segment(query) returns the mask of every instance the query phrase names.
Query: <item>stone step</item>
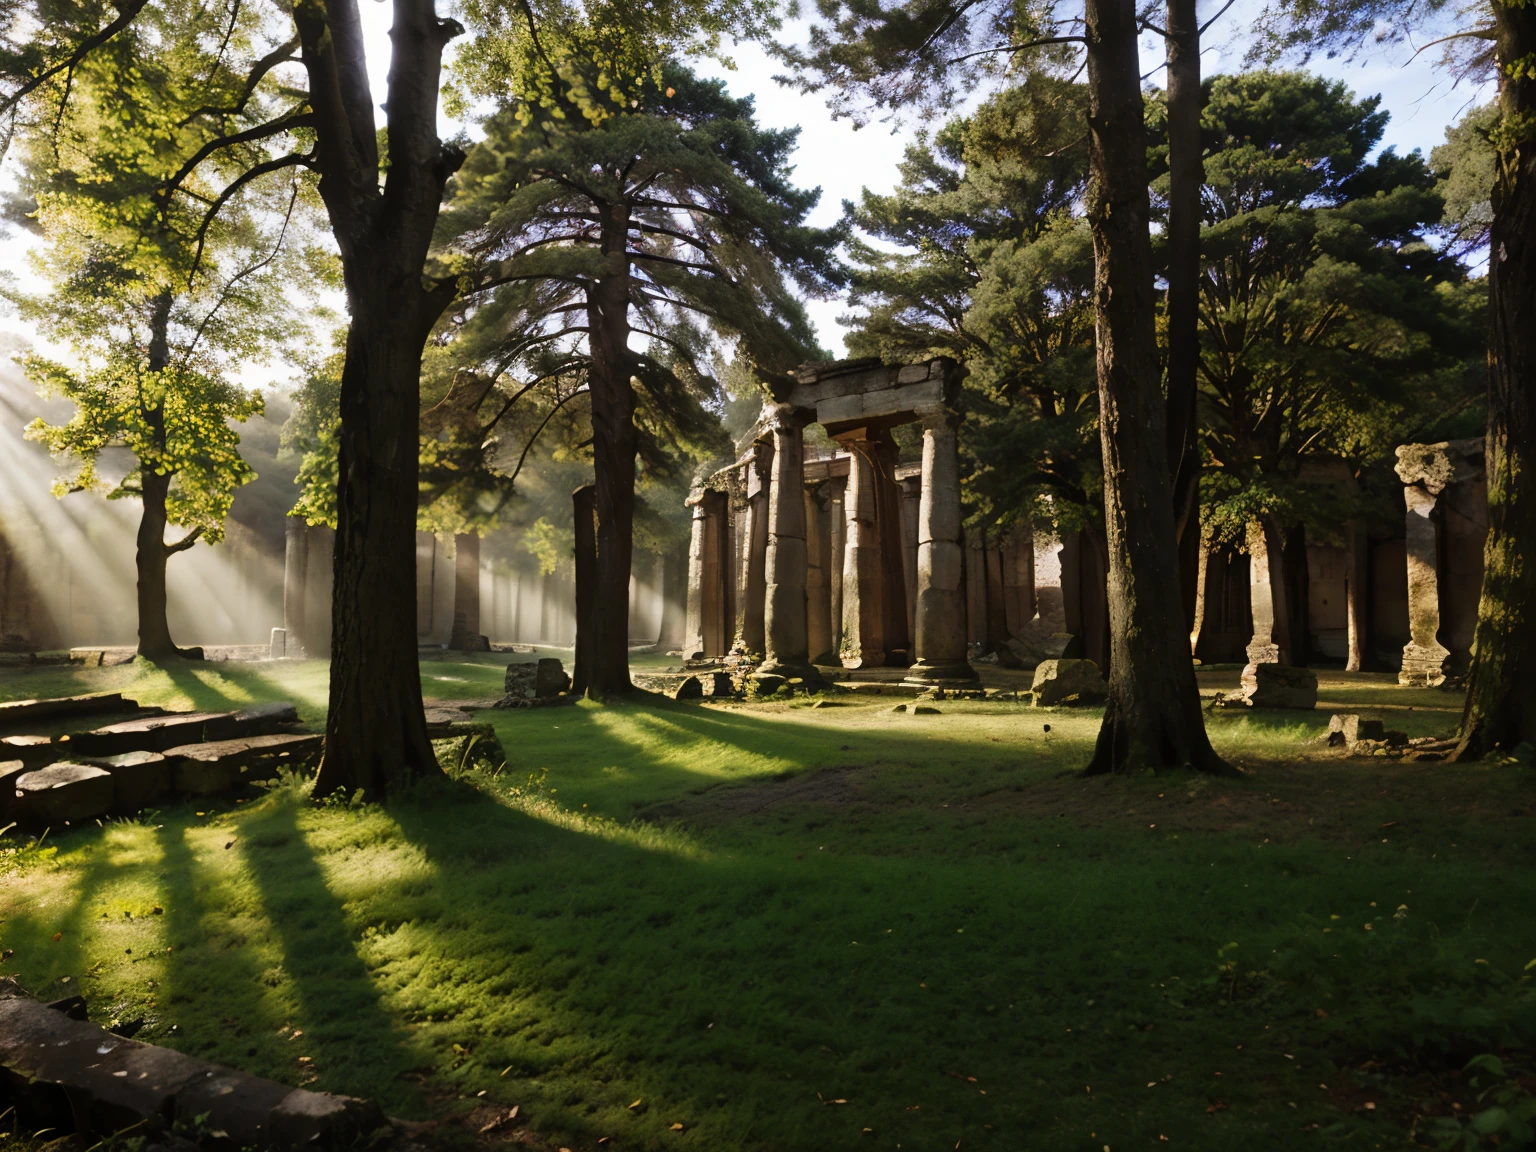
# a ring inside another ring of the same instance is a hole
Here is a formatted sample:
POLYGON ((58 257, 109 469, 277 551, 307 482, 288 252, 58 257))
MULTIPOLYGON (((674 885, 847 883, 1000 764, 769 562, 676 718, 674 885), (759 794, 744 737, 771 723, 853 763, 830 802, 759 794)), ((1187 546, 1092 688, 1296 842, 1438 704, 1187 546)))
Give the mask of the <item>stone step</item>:
MULTIPOLYGON (((138 702, 123 697, 121 693, 99 693, 87 695, 50 699, 35 699, 0 703, 0 728, 7 728, 44 721, 66 720, 91 715, 139 710, 138 702)), ((151 711, 158 713, 162 710, 158 708, 151 711)))
POLYGON ((72 736, 68 752, 73 756, 100 757, 141 750, 162 752, 175 746, 275 734, 291 728, 298 723, 297 709, 291 703, 278 702, 230 712, 167 713, 159 716, 129 720, 72 736))
POLYGON ((83 1135, 105 1137, 132 1127, 152 1140, 174 1124, 188 1129, 195 1124, 227 1147, 330 1150, 360 1145, 388 1123, 375 1102, 296 1089, 174 1051, 115 1035, 88 1021, 76 1019, 26 996, 13 981, 0 980, 0 1090, 16 1100, 25 1121, 57 1117, 83 1135))
POLYGON ((171 767, 166 757, 158 753, 140 750, 107 757, 87 760, 83 763, 106 770, 113 778, 114 792, 113 811, 125 815, 137 812, 171 789, 171 767))
POLYGON ((64 762, 15 775, 15 814, 18 822, 31 827, 53 827, 68 823, 78 823, 108 814, 114 805, 114 783, 110 773, 96 766, 64 762))
POLYGON ((285 763, 291 764, 323 748, 324 736, 317 733, 261 735, 229 740, 195 743, 168 748, 163 754, 171 772, 171 786, 178 792, 195 795, 205 795, 225 791, 244 781, 272 778, 285 763))
POLYGON ((0 759, 16 759, 31 766, 40 766, 55 761, 65 754, 66 745, 47 736, 29 735, 20 735, 0 738, 0 759))

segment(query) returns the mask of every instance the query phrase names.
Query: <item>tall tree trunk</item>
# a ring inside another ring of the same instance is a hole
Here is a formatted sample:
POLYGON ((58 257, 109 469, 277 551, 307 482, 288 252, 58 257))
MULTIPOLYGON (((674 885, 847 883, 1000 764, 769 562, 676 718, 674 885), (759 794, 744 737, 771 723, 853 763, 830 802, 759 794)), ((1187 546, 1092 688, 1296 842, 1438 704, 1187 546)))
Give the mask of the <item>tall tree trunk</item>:
POLYGON ((576 696, 584 695, 590 682, 593 629, 593 607, 596 599, 597 553, 595 526, 595 486, 586 483, 573 492, 574 538, 575 630, 571 695, 576 696))
POLYGON ((1089 89, 1090 184, 1087 206, 1095 250, 1095 312, 1112 648, 1107 710, 1088 773, 1186 767, 1212 772, 1233 771, 1211 749, 1204 727, 1180 595, 1176 534, 1165 438, 1167 419, 1161 389, 1155 332, 1143 104, 1140 88, 1134 0, 1088 0, 1085 8, 1089 89))
POLYGON ((1308 562, 1305 525, 1297 524, 1283 532, 1280 562, 1286 597, 1286 633, 1289 643, 1289 663, 1297 667, 1307 667, 1313 659, 1310 628, 1310 574, 1308 562))
POLYGON ((1527 64, 1536 50, 1536 6, 1500 0, 1493 4, 1502 114, 1490 244, 1490 336, 1486 467, 1489 519, 1482 589, 1456 760, 1476 759, 1499 747, 1511 748, 1522 742, 1536 743, 1536 335, 1531 328, 1536 312, 1536 78, 1527 64))
POLYGON ((599 700, 632 690, 628 665, 628 628, 637 434, 633 420, 635 397, 631 383, 633 359, 628 347, 629 268, 626 254, 629 222, 628 206, 621 202, 602 207, 601 250, 617 267, 587 291, 591 360, 589 374, 593 437, 597 556, 596 593, 592 610, 592 638, 587 695, 599 700))
POLYGON ((329 0, 324 4, 298 4, 293 10, 308 79, 316 142, 313 163, 339 250, 351 319, 340 393, 338 519, 333 570, 332 655, 326 743, 315 794, 359 788, 376 798, 416 777, 439 772, 426 732, 418 667, 414 581, 419 429, 419 369, 424 340, 457 290, 451 278, 429 283, 424 270, 445 183, 464 157, 437 138, 436 117, 442 50, 462 26, 437 17, 432 0, 394 0, 387 110, 388 167, 381 171, 377 130, 356 0, 329 0))
POLYGON ((1203 98, 1200 56, 1200 34, 1196 0, 1166 0, 1167 35, 1166 40, 1169 171, 1167 300, 1167 450, 1178 544, 1180 587, 1188 631, 1193 629, 1199 562, 1200 533, 1198 491, 1200 468, 1197 416, 1197 377, 1199 357, 1199 325, 1201 190, 1204 178, 1200 126, 1203 98))
MULTIPOLYGON (((168 525, 167 500, 171 474, 157 474, 154 468, 141 462, 142 513, 136 536, 136 560, 139 655, 154 662, 181 657, 202 658, 201 648, 178 649, 172 640, 168 626, 167 563, 171 555, 190 546, 199 534, 191 533, 176 547, 167 547, 164 534, 168 525)), ((147 367, 152 372, 161 372, 169 365, 169 321, 173 295, 165 290, 155 299, 151 319, 151 334, 147 367)), ((162 451, 167 447, 163 406, 144 412, 155 441, 162 451)))

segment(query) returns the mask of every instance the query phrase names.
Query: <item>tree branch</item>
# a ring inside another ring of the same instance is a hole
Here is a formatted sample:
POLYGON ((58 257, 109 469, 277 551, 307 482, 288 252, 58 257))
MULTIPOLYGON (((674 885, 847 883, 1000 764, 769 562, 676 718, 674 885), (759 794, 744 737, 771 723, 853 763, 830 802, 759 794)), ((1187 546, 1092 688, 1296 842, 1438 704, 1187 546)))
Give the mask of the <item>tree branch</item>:
POLYGON ((200 526, 190 530, 183 538, 171 544, 164 545, 166 556, 171 556, 191 548, 203 534, 204 528, 200 526))
POLYGON ((274 68, 280 64, 292 60, 299 45, 299 38, 295 36, 256 61, 246 79, 237 102, 231 107, 203 106, 190 113, 179 123, 183 127, 198 117, 206 115, 221 117, 235 115, 243 111, 261 80, 274 68))
POLYGON ((313 167, 315 160, 314 153, 301 155, 290 154, 255 165, 240 175, 215 198, 200 224, 195 236, 195 253, 189 274, 189 283, 199 269, 205 246, 207 232, 218 212, 243 186, 264 175, 295 166, 313 167))
POLYGON ((199 165, 216 151, 281 135, 297 127, 314 126, 314 116, 310 113, 293 113, 286 117, 207 142, 183 164, 182 168, 163 186, 162 205, 167 204, 178 189, 181 182, 194 172, 199 165))
POLYGON ((130 25, 146 5, 147 0, 128 0, 119 10, 116 18, 99 30, 84 39, 63 60, 48 67, 26 80, 13 92, 0 99, 0 115, 11 111, 28 95, 60 73, 77 68, 92 51, 104 44, 130 25))

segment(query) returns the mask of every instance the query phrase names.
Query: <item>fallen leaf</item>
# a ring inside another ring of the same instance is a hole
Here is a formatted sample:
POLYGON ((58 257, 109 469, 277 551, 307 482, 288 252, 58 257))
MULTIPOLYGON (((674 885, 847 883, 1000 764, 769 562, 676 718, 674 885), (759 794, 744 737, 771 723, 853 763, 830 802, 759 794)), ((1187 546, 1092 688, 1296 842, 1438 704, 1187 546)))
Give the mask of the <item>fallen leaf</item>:
POLYGON ((62 938, 62 932, 56 932, 52 938, 53 942, 59 942, 62 938))
POLYGON ((1217 1101, 1209 1105, 1206 1110, 1208 1114, 1213 1114, 1222 1110, 1226 1110, 1227 1106, 1224 1102, 1217 1101))
POLYGON ((643 1102, 643 1098, 638 1099, 628 1106, 628 1110, 633 1110, 639 1107, 643 1102))
POLYGON ((683 1131, 685 1127, 683 1123, 677 1122, 670 1126, 670 1131, 683 1131))

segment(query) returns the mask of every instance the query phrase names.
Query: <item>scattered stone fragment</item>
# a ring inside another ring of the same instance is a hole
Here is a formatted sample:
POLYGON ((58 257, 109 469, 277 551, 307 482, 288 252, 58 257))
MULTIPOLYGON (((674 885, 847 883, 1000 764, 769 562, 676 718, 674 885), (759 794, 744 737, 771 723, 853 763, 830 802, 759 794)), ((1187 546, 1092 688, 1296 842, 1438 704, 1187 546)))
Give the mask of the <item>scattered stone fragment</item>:
POLYGON ((1384 722, 1378 719, 1363 718, 1357 714, 1333 714, 1330 719, 1328 735, 1328 745, 1335 747, 1341 746, 1352 750, 1362 740, 1382 740, 1385 735, 1384 722))
POLYGON ((106 814, 113 806, 114 792, 111 774, 95 766, 63 762, 16 776, 17 814, 23 822, 36 826, 79 822, 106 814))
POLYGON ((748 682, 751 687, 752 694, 759 697, 770 697, 777 693, 787 682, 785 677, 774 674, 762 674, 751 677, 748 682))
POLYGON ((541 658, 536 661, 511 663, 507 666, 504 681, 504 691, 508 699, 550 699, 570 690, 570 678, 557 658, 541 658))
POLYGON ((673 694, 675 700, 683 701, 700 700, 704 695, 702 683, 696 675, 690 675, 679 683, 673 694))
POLYGON ((942 713, 939 708, 923 704, 914 704, 910 710, 912 715, 938 715, 942 713))
POLYGON ((1405 732, 1398 730, 1387 730, 1384 735, 1384 739, 1388 748, 1397 749, 1408 747, 1409 739, 1405 732))
POLYGON ((1082 701, 1103 700, 1107 690, 1098 667, 1091 659, 1046 659, 1036 666, 1031 688, 1036 706, 1054 706, 1073 696, 1082 701))
POLYGON ((908 711, 908 706, 905 702, 894 706, 889 710, 894 713, 904 713, 908 711))
POLYGON ((1317 677, 1311 670, 1272 663, 1249 663, 1241 673, 1242 699, 1250 707, 1314 710, 1317 699, 1317 677))

